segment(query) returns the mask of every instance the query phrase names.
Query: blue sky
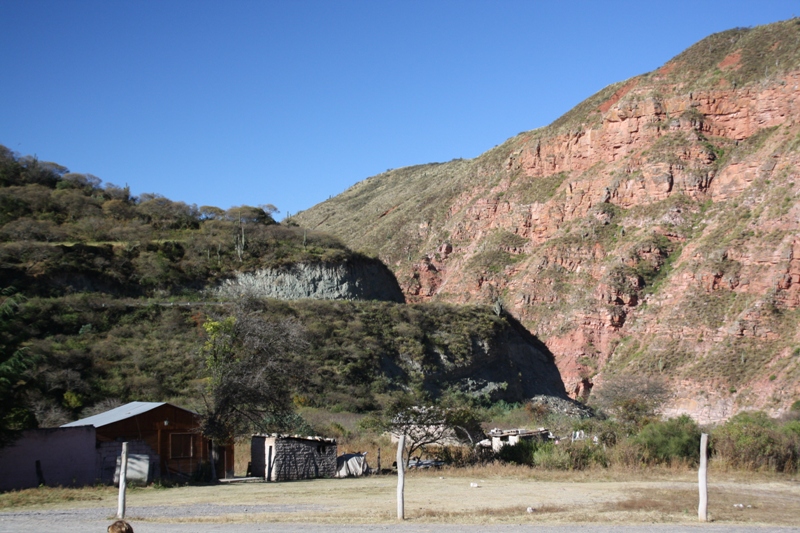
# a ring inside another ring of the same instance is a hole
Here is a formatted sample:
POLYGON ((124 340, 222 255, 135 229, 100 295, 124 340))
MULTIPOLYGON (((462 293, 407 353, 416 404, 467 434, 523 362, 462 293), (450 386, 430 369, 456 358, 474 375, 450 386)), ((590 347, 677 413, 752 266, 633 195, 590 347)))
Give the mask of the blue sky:
POLYGON ((118 185, 129 185, 134 194, 157 192, 177 201, 224 207, 273 203, 284 216, 312 206, 369 176, 401 166, 474 157, 522 131, 546 125, 604 86, 655 69, 708 34, 739 26, 756 26, 800 15, 800 1, 580 1, 366 0, 306 1, 102 0, 1 0, 0 5, 1 143, 22 155, 33 155, 118 185))

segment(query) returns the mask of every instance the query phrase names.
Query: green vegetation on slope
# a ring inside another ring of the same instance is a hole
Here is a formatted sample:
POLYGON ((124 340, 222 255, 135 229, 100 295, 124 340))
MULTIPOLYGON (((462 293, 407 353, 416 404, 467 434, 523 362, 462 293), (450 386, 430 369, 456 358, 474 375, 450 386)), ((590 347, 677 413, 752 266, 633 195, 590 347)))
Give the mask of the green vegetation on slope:
MULTIPOLYGON (((435 398, 451 387, 482 397, 492 394, 520 399, 520 389, 474 376, 481 365, 509 356, 496 348, 509 339, 539 350, 550 365, 545 376, 526 376, 563 395, 563 388, 546 351, 510 317, 500 316, 487 308, 346 301, 292 301, 210 298, 204 289, 232 273, 305 262, 377 261, 354 252, 325 234, 273 222, 273 206, 221 208, 191 206, 153 194, 131 197, 127 189, 101 183, 94 176, 72 174, 59 165, 18 156, 3 148, 0 152, 0 267, 3 288, 0 330, 0 392, 3 396, 2 432, 34 426, 52 426, 127 401, 173 401, 203 411, 208 378, 203 349, 207 334, 202 325, 231 316, 238 306, 248 305, 248 315, 266 323, 293 323, 304 348, 291 354, 297 379, 291 383, 291 402, 298 406, 362 412, 380 409, 396 395, 410 393, 435 398)), ((511 234, 498 236, 498 247, 522 244, 511 234)), ((511 379, 523 380, 516 368, 511 379)), ((500 374, 493 367, 492 380, 500 374)))
POLYGON ((321 233, 276 224, 271 215, 276 209, 272 206, 239 206, 225 211, 216 207, 187 205, 152 193, 132 198, 128 189, 109 184, 102 187, 99 179, 90 175, 70 173, 61 165, 41 162, 29 156, 19 157, 0 145, 0 273, 4 286, 12 286, 25 293, 48 296, 88 291, 134 296, 181 294, 185 297, 236 271, 249 271, 299 262, 337 262, 364 257, 349 250, 337 239, 321 233))
MULTIPOLYGON (((9 343, 26 347, 25 356, 36 363, 18 386, 29 414, 28 423, 51 425, 78 417, 84 409, 106 400, 173 401, 198 407, 203 389, 203 347, 206 337, 202 325, 211 317, 228 317, 234 304, 174 304, 115 299, 101 294, 78 294, 55 298, 31 298, 19 305, 18 313, 8 318, 4 333, 9 343)), ((295 404, 349 411, 378 410, 392 394, 412 390, 438 395, 447 386, 447 379, 475 365, 476 357, 484 357, 483 348, 496 345, 512 326, 486 307, 433 304, 408 305, 383 302, 251 300, 245 304, 266 322, 294 319, 308 345, 293 361, 301 376, 293 392, 295 404)))
POLYGON ((666 66, 672 68, 668 78, 670 83, 686 83, 689 90, 715 87, 723 79, 735 87, 740 87, 766 78, 775 77, 797 69, 800 65, 800 19, 795 18, 790 20, 749 28, 738 28, 714 34, 697 43, 668 62, 666 66), (730 62, 729 66, 724 63, 726 57, 730 62))

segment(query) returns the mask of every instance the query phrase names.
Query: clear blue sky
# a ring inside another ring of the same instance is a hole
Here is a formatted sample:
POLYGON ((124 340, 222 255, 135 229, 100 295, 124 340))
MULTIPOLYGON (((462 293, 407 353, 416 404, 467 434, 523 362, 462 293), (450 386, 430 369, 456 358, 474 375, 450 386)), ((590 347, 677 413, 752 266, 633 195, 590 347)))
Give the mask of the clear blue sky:
POLYGON ((0 0, 0 98, 0 143, 23 155, 34 155, 119 185, 129 184, 134 194, 157 192, 175 200, 204 205, 276 204, 284 216, 307 208, 365 178, 393 167, 476 156, 519 132, 544 126, 605 85, 653 70, 708 34, 739 26, 754 26, 800 16, 800 0, 589 1, 355 0, 304 1, 0 0))

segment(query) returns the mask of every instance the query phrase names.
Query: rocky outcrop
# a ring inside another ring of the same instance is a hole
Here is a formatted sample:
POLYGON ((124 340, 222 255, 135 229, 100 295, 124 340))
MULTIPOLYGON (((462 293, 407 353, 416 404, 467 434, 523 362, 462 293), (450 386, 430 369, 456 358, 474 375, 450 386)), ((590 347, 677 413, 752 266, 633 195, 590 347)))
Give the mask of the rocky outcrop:
POLYGON ((666 413, 688 413, 703 421, 720 421, 744 409, 762 409, 778 415, 800 398, 800 177, 800 58, 788 43, 800 39, 797 20, 710 37, 653 72, 603 90, 548 127, 520 134, 473 160, 401 169, 373 177, 297 217, 301 224, 339 235, 352 247, 375 253, 393 268, 409 301, 430 301, 499 303, 548 345, 571 396, 585 397, 617 372, 659 373, 670 380, 674 394, 666 413), (359 228, 350 224, 349 205, 360 209, 359 228))
POLYGON ((403 303, 405 299, 396 279, 391 271, 379 261, 351 260, 341 263, 300 263, 250 272, 238 273, 232 278, 224 281, 214 290, 216 294, 227 298, 246 296, 273 298, 285 300, 308 299, 343 300, 377 300, 403 303))

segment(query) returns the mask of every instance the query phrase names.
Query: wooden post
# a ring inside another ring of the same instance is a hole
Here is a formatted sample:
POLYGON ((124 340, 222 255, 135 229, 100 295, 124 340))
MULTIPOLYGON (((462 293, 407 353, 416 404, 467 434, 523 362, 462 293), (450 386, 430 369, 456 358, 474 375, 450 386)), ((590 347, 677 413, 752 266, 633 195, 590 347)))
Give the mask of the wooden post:
POLYGON ((378 447, 377 452, 377 473, 380 474, 381 472, 381 449, 382 448, 378 447))
POLYGON ((398 442, 397 457, 396 456, 397 462, 398 481, 397 490, 397 518, 400 520, 404 520, 404 468, 403 455, 405 443, 405 435, 401 435, 398 442))
POLYGON ((707 456, 708 434, 701 434, 700 453, 700 464, 698 476, 699 486, 699 497, 698 516, 699 520, 704 522, 708 521, 707 506, 707 456))
POLYGON ((128 442, 122 442, 122 449, 120 465, 119 492, 117 518, 120 520, 124 519, 125 515, 126 497, 127 468, 128 456, 128 442))
POLYGON ((45 486, 46 482, 44 477, 43 472, 41 465, 41 461, 37 459, 35 462, 35 470, 37 477, 37 482, 39 486, 45 486))

